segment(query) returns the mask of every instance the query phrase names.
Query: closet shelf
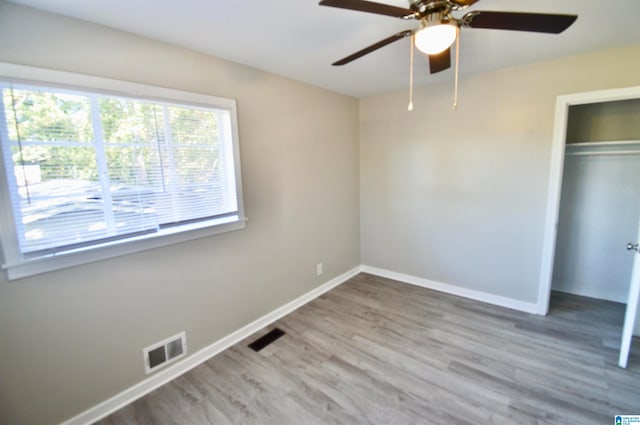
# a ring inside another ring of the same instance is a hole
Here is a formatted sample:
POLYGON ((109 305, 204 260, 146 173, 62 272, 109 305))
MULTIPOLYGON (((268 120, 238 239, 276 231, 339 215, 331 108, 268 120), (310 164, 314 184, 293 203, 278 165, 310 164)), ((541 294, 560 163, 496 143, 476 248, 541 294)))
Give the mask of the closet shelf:
POLYGON ((621 141, 607 141, 591 142, 569 143, 565 145, 565 155, 572 156, 585 156, 608 155, 636 155, 640 154, 640 140, 625 140, 621 141))

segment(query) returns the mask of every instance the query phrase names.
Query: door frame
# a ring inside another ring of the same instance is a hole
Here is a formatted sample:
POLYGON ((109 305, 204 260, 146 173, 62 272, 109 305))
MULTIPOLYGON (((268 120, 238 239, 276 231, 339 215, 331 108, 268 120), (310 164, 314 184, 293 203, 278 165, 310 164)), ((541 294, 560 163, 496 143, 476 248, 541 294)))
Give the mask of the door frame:
POLYGON ((547 196, 547 203, 539 288, 537 310, 539 315, 548 315, 549 308, 556 243, 563 172, 567 125, 570 106, 635 99, 640 99, 640 86, 633 86, 623 88, 603 90, 557 96, 556 101, 554 127, 551 151, 547 196))

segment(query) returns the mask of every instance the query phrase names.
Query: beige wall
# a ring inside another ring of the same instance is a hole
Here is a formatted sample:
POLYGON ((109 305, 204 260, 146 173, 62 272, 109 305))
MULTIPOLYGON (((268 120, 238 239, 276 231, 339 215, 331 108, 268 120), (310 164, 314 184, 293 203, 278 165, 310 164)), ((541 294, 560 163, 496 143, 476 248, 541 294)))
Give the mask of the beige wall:
POLYGON ((362 99, 360 106, 361 204, 361 247, 363 264, 535 304, 538 296, 555 102, 558 95, 640 84, 640 45, 596 52, 474 76, 462 76, 460 83, 459 110, 451 111, 453 86, 450 82, 416 89, 413 112, 407 112, 407 92, 402 92, 362 99))
POLYGON ((246 213, 250 221, 243 230, 11 282, 0 276, 0 423, 23 424, 56 423, 83 411, 144 379, 142 348, 185 329, 187 333, 190 354, 359 264, 358 100, 186 50, 86 23, 0 2, 0 61, 58 69, 232 98, 237 99, 246 213), (324 262, 324 276, 316 277, 315 264, 324 262))

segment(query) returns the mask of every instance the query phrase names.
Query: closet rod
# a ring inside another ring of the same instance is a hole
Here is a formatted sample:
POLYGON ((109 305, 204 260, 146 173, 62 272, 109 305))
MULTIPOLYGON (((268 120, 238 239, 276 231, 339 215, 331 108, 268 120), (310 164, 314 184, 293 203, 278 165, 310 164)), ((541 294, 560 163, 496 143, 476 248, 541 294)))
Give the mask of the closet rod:
POLYGON ((607 151, 601 150, 603 151, 590 151, 570 152, 566 152, 564 156, 588 156, 609 155, 635 155, 640 154, 640 150, 635 150, 613 151, 607 151))
POLYGON ((566 143, 566 147, 585 147, 608 146, 614 146, 635 145, 640 144, 640 140, 619 140, 615 141, 609 141, 587 142, 580 142, 566 143))

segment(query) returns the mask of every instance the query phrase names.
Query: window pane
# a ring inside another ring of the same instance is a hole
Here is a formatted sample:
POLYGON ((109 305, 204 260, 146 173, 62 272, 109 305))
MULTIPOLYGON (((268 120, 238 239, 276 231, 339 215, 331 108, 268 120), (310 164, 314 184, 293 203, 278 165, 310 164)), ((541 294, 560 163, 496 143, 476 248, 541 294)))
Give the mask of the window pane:
POLYGON ((155 145, 140 143, 117 147, 110 146, 106 147, 107 167, 109 171, 109 188, 112 201, 115 223, 115 233, 122 234, 158 228, 159 222, 155 200, 157 192, 162 192, 162 184, 158 153, 155 145))
POLYGON ((30 90, 4 88, 3 97, 9 137, 13 140, 58 141, 77 141, 88 142, 92 140, 92 133, 89 102, 86 97, 77 95, 30 90))
POLYGON ((176 171, 166 182, 171 196, 165 199, 167 223, 190 220, 201 217, 208 217, 235 211, 236 206, 228 207, 223 201, 223 187, 226 183, 222 180, 222 159, 220 153, 219 129, 220 121, 226 118, 219 112, 192 108, 168 107, 168 112, 171 131, 171 144, 164 152, 166 163, 174 165, 176 171))
POLYGON ((146 102, 129 99, 100 97, 99 101, 100 115, 104 136, 106 160, 109 178, 109 188, 112 200, 116 234, 124 234, 159 228, 159 222, 155 197, 163 191, 162 170, 158 149, 160 139, 164 139, 165 130, 162 107, 146 102))
MULTIPOLYGON (((80 147, 34 146, 44 159, 35 164, 22 164, 14 160, 14 167, 19 199, 19 215, 22 219, 22 232, 18 235, 23 252, 30 252, 89 241, 107 236, 106 220, 100 185, 97 180, 97 167, 95 159, 95 149, 91 147, 80 147)), ((18 148, 13 146, 14 158, 18 157, 18 148)))
POLYGON ((101 97, 99 101, 101 119, 105 143, 131 142, 135 143, 157 141, 159 137, 164 137, 164 126, 162 108, 158 105, 151 104, 145 102, 121 98, 111 98, 101 97))

